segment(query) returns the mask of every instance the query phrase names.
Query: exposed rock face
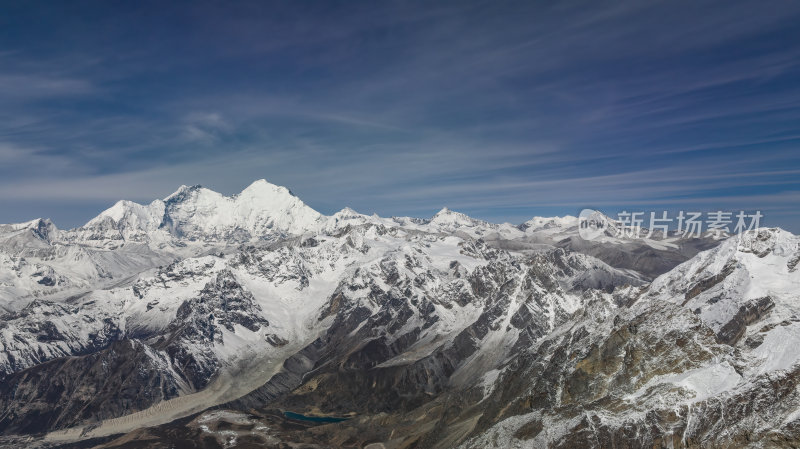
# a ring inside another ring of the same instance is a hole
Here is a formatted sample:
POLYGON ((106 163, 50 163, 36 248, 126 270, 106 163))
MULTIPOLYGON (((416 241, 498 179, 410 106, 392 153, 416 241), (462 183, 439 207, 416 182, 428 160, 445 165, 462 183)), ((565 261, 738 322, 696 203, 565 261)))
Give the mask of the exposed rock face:
POLYGON ((702 293, 707 291, 718 284, 723 281, 735 270, 735 266, 733 264, 729 264, 724 267, 722 271, 707 278, 702 279, 691 287, 684 295, 684 300, 683 305, 685 305, 692 299, 702 293))
POLYGON ((177 333, 183 338, 189 341, 209 340, 222 339, 222 334, 219 329, 220 325, 234 333, 236 324, 254 332, 270 324, 263 316, 261 309, 250 292, 244 289, 237 281, 233 273, 229 270, 223 270, 217 274, 213 280, 202 289, 199 296, 183 302, 177 310, 176 319, 168 330, 173 334, 177 333))
POLYGON ((95 422, 145 408, 162 400, 177 396, 182 389, 182 380, 171 367, 168 360, 135 340, 122 340, 113 343, 105 349, 82 356, 59 358, 7 376, 0 384, 0 407, 3 411, 0 421, 0 432, 7 434, 27 434, 95 422))
POLYGON ((61 303, 44 300, 35 300, 19 312, 6 314, 0 322, 0 342, 5 349, 0 355, 0 378, 9 374, 55 358, 72 355, 89 353, 103 349, 123 336, 118 324, 111 314, 99 313, 93 308, 67 302, 61 303), (79 327, 74 323, 81 323, 79 327))
POLYGON ((731 345, 735 345, 745 333, 749 325, 762 319, 768 311, 772 309, 775 305, 769 296, 751 300, 742 305, 730 321, 723 326, 717 334, 721 341, 731 345))

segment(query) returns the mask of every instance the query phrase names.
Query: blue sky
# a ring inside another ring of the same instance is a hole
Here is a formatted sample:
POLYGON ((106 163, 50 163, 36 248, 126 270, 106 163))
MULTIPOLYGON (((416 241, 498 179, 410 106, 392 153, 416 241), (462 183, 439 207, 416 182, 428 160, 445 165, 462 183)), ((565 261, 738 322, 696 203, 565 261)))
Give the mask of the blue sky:
POLYGON ((492 221, 520 222, 534 215, 576 214, 586 206, 614 214, 621 210, 762 210, 765 224, 800 230, 800 3, 742 1, 406 2, 345 1, 215 2, 0 2, 0 222, 17 222, 45 215, 64 228, 80 225, 120 198, 145 202, 168 195, 182 184, 200 184, 231 195, 260 177, 287 187, 323 214, 349 206, 366 214, 429 216, 444 206, 492 221))

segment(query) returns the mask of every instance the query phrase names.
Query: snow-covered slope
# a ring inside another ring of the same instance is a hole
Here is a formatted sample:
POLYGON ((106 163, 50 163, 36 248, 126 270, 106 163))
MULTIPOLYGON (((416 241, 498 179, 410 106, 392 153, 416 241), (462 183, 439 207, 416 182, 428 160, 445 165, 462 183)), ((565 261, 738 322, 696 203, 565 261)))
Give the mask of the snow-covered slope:
POLYGON ((800 238, 778 228, 755 230, 729 239, 717 247, 699 254, 653 282, 646 296, 648 300, 677 302, 691 309, 724 339, 734 342, 742 337, 748 323, 756 321, 770 311, 771 322, 779 322, 800 316, 800 271, 797 266, 800 259, 800 238))
MULTIPOLYGON (((779 229, 761 229, 723 243, 678 238, 661 248, 634 240, 581 241, 575 217, 534 218, 518 226, 485 222, 445 208, 429 219, 368 216, 347 208, 330 216, 319 214, 285 189, 260 180, 231 198, 201 187, 181 187, 176 193, 146 205, 122 200, 79 229, 60 230, 47 220, 0 226, 0 304, 6 311, 0 322, 0 432, 7 434, 49 432, 47 441, 67 442, 157 426, 212 406, 234 410, 212 416, 239 416, 235 410, 248 412, 247 425, 264 426, 271 441, 297 445, 471 447, 690 447, 697 442, 729 446, 744 434, 763 436, 769 427, 788 442, 800 441, 792 428, 800 415, 800 395, 790 386, 800 382, 799 238, 779 229), (336 427, 317 426, 300 433, 277 410, 356 416, 336 427), (772 404, 760 399, 771 393, 777 398, 772 404), (722 425, 734 426, 729 434, 718 432, 722 425), (735 408, 743 401, 755 404, 750 408, 735 408), (757 423, 762 413, 776 416, 757 423)), ((200 439, 215 417, 204 417, 202 425, 174 428, 164 433, 125 436, 127 442, 175 438, 200 439)))
POLYGON ((26 250, 31 250, 48 246, 48 244, 59 239, 60 232, 50 220, 40 218, 25 223, 0 225, 0 245, 6 252, 17 253, 26 250))
POLYGON ((537 364, 505 370, 496 384, 500 390, 495 401, 517 401, 539 391, 562 391, 562 395, 496 419, 494 426, 462 444, 464 448, 493 447, 607 447, 624 444, 630 447, 779 447, 785 442, 789 448, 797 443, 800 410, 800 278, 797 267, 800 260, 800 238, 780 229, 759 229, 728 239, 718 247, 705 251, 660 277, 644 290, 630 290, 628 297, 632 307, 612 310, 603 304, 588 305, 581 318, 549 336, 543 344, 534 349, 555 358, 559 351, 573 352, 576 362, 544 370, 537 364), (527 376, 557 376, 538 385, 508 383, 509 378, 520 376, 520 370, 527 376))

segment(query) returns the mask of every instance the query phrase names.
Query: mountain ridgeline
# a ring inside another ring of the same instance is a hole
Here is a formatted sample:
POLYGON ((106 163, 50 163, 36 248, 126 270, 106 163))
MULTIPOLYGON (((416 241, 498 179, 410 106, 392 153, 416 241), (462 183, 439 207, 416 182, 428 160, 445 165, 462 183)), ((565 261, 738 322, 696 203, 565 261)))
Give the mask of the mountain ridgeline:
POLYGON ((328 217, 315 211, 286 189, 260 179, 232 198, 198 186, 181 188, 172 195, 145 205, 122 200, 81 227, 63 231, 46 219, 0 226, 0 447, 122 447, 487 448, 619 448, 798 447, 800 439, 800 238, 783 230, 762 228, 723 240, 669 236, 669 246, 643 239, 583 240, 575 217, 534 218, 520 225, 488 223, 445 208, 430 219, 368 216, 347 208, 328 217))

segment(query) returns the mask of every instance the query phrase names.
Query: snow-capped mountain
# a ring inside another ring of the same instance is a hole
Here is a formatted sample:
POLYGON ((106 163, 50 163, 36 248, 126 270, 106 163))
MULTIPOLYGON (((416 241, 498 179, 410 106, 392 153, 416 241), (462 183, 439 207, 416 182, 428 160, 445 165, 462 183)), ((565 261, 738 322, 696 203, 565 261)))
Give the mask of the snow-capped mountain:
POLYGON ((181 187, 176 193, 146 205, 121 200, 79 229, 59 230, 47 220, 0 226, 0 304, 5 310, 0 326, 0 444, 53 447, 88 440, 111 447, 140 444, 169 447, 177 441, 215 441, 219 446, 284 444, 307 447, 689 447, 740 447, 756 441, 800 443, 799 361, 798 238, 780 229, 763 229, 724 241, 676 239, 671 246, 657 247, 634 241, 594 243, 579 238, 576 217, 534 218, 520 225, 492 224, 445 208, 430 219, 368 216, 347 208, 330 216, 319 214, 285 189, 260 180, 230 198, 201 187, 181 187), (348 418, 334 423, 301 415, 348 418))
POLYGON ((125 241, 163 241, 169 238, 208 242, 233 242, 275 238, 287 235, 296 235, 320 228, 323 216, 306 205, 286 188, 271 184, 262 179, 253 183, 236 196, 228 197, 200 186, 182 186, 174 193, 162 200, 156 200, 148 205, 142 205, 129 201, 120 201, 87 223, 79 234, 86 240, 121 239, 125 241))

